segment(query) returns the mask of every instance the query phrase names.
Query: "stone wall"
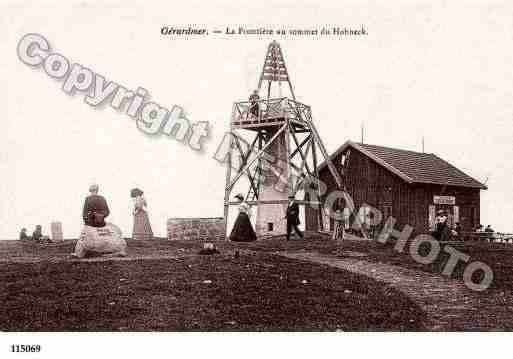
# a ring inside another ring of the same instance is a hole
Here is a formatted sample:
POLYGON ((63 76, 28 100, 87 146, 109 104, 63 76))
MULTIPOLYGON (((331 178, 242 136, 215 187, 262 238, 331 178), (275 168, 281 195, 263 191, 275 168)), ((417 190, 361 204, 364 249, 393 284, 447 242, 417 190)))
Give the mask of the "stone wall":
POLYGON ((215 217, 213 218, 171 218, 167 220, 167 238, 170 240, 224 240, 225 236, 224 219, 221 217, 215 217))

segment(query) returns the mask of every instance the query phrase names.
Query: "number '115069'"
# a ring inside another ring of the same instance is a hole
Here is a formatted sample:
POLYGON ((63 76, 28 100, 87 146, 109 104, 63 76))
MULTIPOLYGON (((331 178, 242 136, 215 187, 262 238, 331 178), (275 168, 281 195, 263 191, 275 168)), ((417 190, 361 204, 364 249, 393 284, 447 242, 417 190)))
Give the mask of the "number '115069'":
POLYGON ((40 352, 41 350, 41 346, 39 345, 11 345, 10 348, 11 348, 11 352, 18 353, 29 353, 40 352))

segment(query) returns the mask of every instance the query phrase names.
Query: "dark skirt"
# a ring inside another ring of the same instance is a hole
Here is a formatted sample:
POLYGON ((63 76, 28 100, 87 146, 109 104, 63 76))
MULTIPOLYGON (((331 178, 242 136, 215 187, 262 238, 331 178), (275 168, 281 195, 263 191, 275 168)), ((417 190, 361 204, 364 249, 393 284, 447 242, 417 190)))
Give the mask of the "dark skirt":
POLYGON ((105 218, 105 213, 101 211, 89 211, 87 212, 87 216, 85 219, 85 225, 87 225, 93 227, 103 227, 106 225, 105 218))
POLYGON ((240 212, 236 220, 229 238, 231 241, 244 242, 250 242, 256 240, 256 235, 254 229, 253 229, 249 218, 246 213, 240 212))

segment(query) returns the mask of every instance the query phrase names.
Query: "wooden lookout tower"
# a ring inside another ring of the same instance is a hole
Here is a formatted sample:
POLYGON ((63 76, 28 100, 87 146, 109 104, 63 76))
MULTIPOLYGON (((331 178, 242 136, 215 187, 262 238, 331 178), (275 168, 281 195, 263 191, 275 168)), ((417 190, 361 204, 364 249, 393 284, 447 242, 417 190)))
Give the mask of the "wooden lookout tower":
POLYGON ((256 208, 255 230, 258 236, 272 236, 286 234, 285 212, 292 195, 300 205, 314 206, 319 214, 318 225, 322 227, 321 207, 318 180, 318 150, 322 154, 339 188, 344 188, 342 179, 332 163, 312 120, 312 114, 310 106, 297 101, 281 47, 274 40, 268 47, 257 88, 249 97, 249 101, 236 102, 233 107, 230 126, 231 131, 224 201, 224 216, 226 225, 230 206, 239 203, 230 199, 235 187, 242 184, 245 201, 256 208), (309 190, 305 190, 305 185, 309 186, 309 190))

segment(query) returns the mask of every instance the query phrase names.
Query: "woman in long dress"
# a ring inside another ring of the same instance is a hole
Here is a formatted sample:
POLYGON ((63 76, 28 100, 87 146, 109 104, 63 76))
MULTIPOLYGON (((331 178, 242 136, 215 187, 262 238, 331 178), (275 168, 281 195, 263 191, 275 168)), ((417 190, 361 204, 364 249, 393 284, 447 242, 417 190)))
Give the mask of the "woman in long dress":
POLYGON ((133 210, 134 220, 133 232, 132 239, 153 239, 153 234, 148 215, 147 210, 147 203, 143 195, 143 191, 137 188, 131 191, 131 196, 134 200, 134 212, 133 210))
POLYGON ((234 197, 241 202, 239 206, 239 213, 232 230, 229 238, 231 241, 244 242, 256 241, 256 234, 252 226, 250 221, 251 211, 249 204, 245 202, 243 196, 240 194, 234 197))

